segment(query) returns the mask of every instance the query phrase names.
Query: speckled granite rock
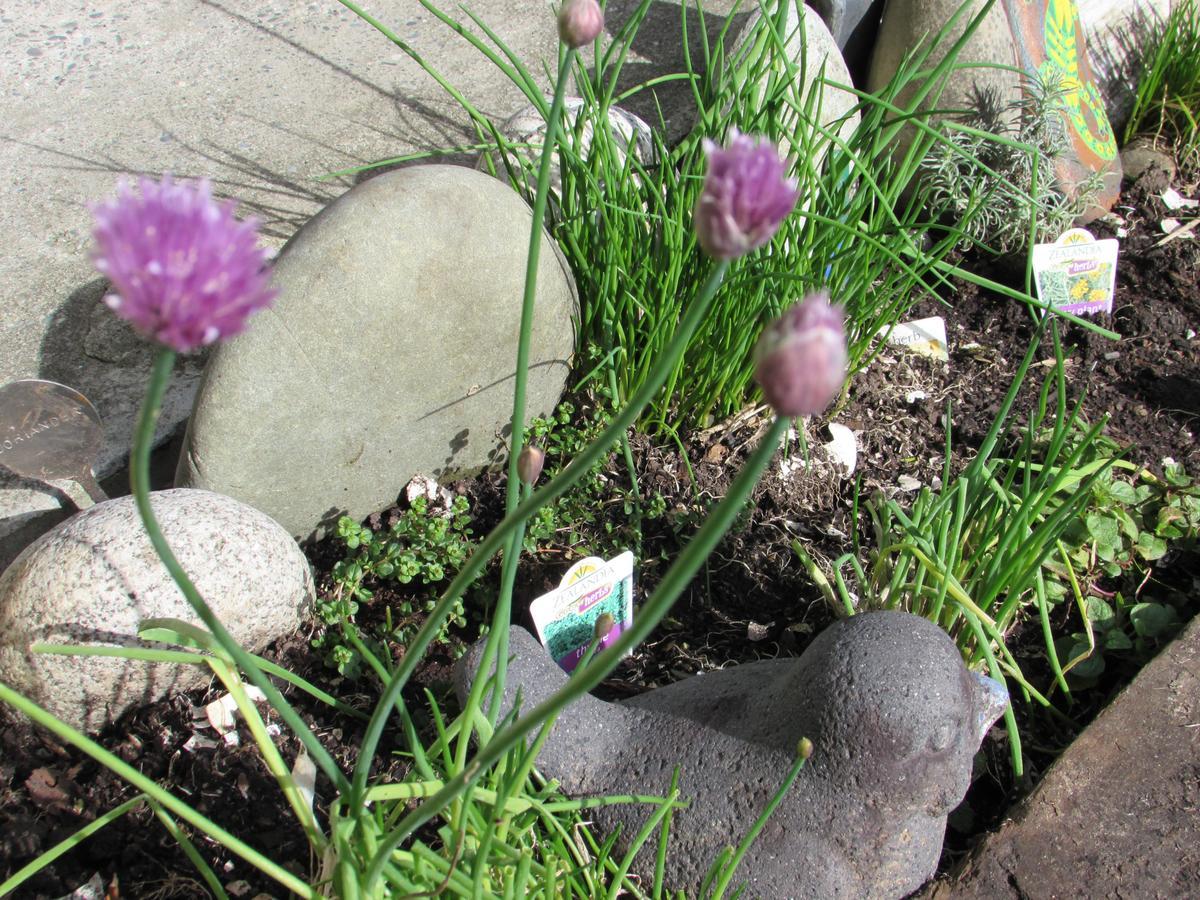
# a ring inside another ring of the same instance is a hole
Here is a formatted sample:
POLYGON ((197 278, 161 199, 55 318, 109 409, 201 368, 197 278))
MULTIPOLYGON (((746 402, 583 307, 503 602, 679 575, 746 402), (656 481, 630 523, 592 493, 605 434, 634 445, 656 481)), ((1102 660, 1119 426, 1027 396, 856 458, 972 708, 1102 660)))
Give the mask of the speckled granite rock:
MULTIPOLYGON (((504 459, 504 436, 510 419, 531 213, 516 192, 496 179, 465 167, 422 164, 386 173, 359 184, 304 225, 282 250, 273 271, 280 294, 274 306, 257 314, 249 331, 215 349, 199 388, 175 484, 218 491, 264 511, 298 538, 321 536, 345 513, 359 520, 392 504, 400 491, 417 473, 433 476, 476 470, 504 459)), ((578 310, 573 278, 549 236, 542 243, 530 354, 527 415, 547 415, 558 402, 574 347, 573 319, 578 310)))
MULTIPOLYGON (((800 659, 749 664, 695 677, 617 705, 586 697, 559 718, 538 760, 538 769, 573 795, 616 793, 666 794, 675 764, 681 767, 681 792, 692 806, 674 814, 666 880, 673 889, 696 890, 717 852, 742 838, 788 771, 798 739, 807 735, 815 744, 815 753, 739 868, 738 877, 749 882, 748 897, 896 898, 914 891, 936 870, 948 812, 961 800, 969 783, 973 756, 985 732, 1008 702, 1001 686, 968 671, 946 633, 924 619, 900 612, 872 612, 837 623, 817 638, 800 659)), ((567 677, 528 632, 513 628, 506 701, 511 705, 519 689, 526 709, 552 694, 567 677)), ((634 834, 647 816, 647 808, 624 805, 589 812, 603 830, 634 834)), ((482 649, 479 645, 464 660, 457 683, 461 694, 468 689, 482 649)), ((653 868, 652 850, 639 856, 634 869, 648 876, 653 868)))
MULTIPOLYGON (((136 644, 137 622, 150 617, 174 617, 200 623, 152 549, 131 496, 101 503, 65 521, 29 546, 0 577, 0 679, 74 726, 95 732, 130 708, 203 683, 212 676, 207 668, 150 664, 121 659, 33 654, 28 648, 35 643, 95 644, 117 646, 136 644)), ((171 548, 221 621, 244 646, 254 650, 295 629, 314 592, 307 561, 291 537, 270 518, 230 498, 206 491, 174 490, 152 494, 152 505, 171 548)))
MULTIPOLYGON (((514 150, 528 174, 524 184, 525 196, 531 200, 535 192, 541 149, 545 142, 546 121, 538 110, 531 104, 511 116, 500 128, 503 137, 517 146, 514 150)), ((639 117, 614 105, 608 111, 609 129, 616 147, 615 161, 622 165, 630 152, 638 165, 647 169, 657 164, 651 127, 639 117)), ((572 130, 578 125, 580 132, 577 148, 585 156, 591 147, 594 131, 591 119, 579 120, 586 107, 586 101, 578 97, 565 97, 564 101, 563 130, 572 130)), ((503 161, 490 153, 482 153, 476 165, 477 169, 485 172, 493 167, 501 178, 509 177, 503 161)), ((551 167, 550 188, 554 196, 561 195, 561 169, 557 153, 551 167)), ((631 177, 637 178, 637 168, 631 168, 631 177)))

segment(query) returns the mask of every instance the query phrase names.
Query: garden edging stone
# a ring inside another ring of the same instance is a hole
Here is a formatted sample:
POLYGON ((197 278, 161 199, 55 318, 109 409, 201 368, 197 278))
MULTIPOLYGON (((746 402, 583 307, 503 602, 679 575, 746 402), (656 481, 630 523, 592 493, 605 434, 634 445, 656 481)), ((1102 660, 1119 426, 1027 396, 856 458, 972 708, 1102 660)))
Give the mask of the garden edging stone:
POLYGON ((1056 761, 1033 793, 1017 807, 1009 819, 974 851, 958 874, 929 887, 922 896, 931 900, 969 898, 1043 900, 1087 894, 1111 897, 1172 898, 1195 895, 1200 879, 1200 619, 1196 617, 1178 638, 1158 654, 1056 761))

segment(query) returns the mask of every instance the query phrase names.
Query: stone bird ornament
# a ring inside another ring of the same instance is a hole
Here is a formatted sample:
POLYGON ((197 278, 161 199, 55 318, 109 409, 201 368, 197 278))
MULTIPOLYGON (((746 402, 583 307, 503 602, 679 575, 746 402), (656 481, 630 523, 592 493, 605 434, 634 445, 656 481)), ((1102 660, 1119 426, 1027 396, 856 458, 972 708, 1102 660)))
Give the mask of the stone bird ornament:
MULTIPOLYGON (((900 611, 874 611, 837 622, 816 638, 800 658, 762 661, 698 675, 617 704, 585 697, 561 714, 538 758, 537 769, 572 796, 637 793, 664 796, 679 765, 681 797, 691 805, 674 813, 666 866, 666 885, 694 894, 721 848, 739 843, 789 770, 800 737, 810 737, 815 747, 811 758, 737 870, 733 883, 747 882, 747 896, 774 898, 899 898, 917 889, 936 871, 948 812, 961 801, 969 785, 973 757, 989 727, 1007 707, 1008 694, 999 683, 967 670, 953 641, 936 624, 900 611)), ((555 693, 567 676, 527 631, 512 627, 505 710, 518 699, 526 710, 555 693)), ((625 847, 650 813, 646 806, 621 804, 589 812, 601 832, 620 828, 625 847)), ((457 675, 457 692, 464 699, 476 674, 483 643, 462 659, 457 675)), ((635 861, 634 872, 653 877, 653 839, 635 861)))

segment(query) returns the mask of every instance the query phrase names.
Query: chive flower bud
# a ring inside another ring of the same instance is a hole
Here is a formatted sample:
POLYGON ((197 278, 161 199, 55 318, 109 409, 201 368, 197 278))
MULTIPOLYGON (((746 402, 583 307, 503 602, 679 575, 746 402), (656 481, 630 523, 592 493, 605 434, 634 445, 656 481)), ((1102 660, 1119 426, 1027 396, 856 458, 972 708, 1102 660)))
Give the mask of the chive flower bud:
POLYGON ((755 379, 762 389, 766 399, 778 415, 788 417, 817 415, 825 410, 838 394, 846 378, 847 354, 843 315, 840 307, 830 306, 827 292, 821 291, 807 296, 788 310, 764 331, 755 348, 755 379))
POLYGON ((544 451, 535 445, 526 445, 518 456, 517 467, 518 476, 523 483, 530 485, 534 484, 542 472, 545 456, 544 451))
POLYGON ((603 29, 604 23, 604 15, 597 0, 563 0, 558 17, 558 30, 561 41, 572 49, 577 49, 595 40, 603 29))
POLYGON ((769 242, 786 216, 794 209, 799 197, 798 182, 785 176, 786 166, 773 145, 764 139, 755 140, 734 130, 728 147, 723 149, 707 138, 702 144, 709 163, 703 187, 694 214, 694 225, 701 248, 710 256, 719 260, 733 260, 769 242))
POLYGON ((115 199, 93 206, 94 265, 109 281, 114 291, 104 298, 105 304, 142 334, 176 351, 185 353, 242 332, 251 313, 270 304, 278 293, 269 285, 265 250, 258 245, 257 222, 252 219, 240 221, 234 217, 235 202, 213 200, 210 181, 176 183, 166 174, 160 183, 144 178, 139 181, 140 195, 135 195, 127 181, 120 181, 115 199))
POLYGON ((594 640, 603 641, 611 632, 615 626, 615 618, 609 613, 602 613, 597 618, 594 624, 594 640))
POLYGON ((814 747, 813 743, 808 737, 802 737, 799 741, 797 747, 797 754, 798 758, 805 760, 809 759, 813 753, 814 747))

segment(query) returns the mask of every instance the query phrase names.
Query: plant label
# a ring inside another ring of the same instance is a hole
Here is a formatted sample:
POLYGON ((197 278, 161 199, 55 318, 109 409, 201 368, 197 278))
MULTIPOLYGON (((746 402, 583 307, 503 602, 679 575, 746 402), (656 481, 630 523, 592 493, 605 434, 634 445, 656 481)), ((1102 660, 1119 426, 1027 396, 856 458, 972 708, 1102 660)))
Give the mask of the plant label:
POLYGON ((632 624, 633 570, 634 556, 629 550, 606 562, 597 557, 588 557, 576 563, 569 569, 557 589, 539 597, 531 603, 530 610, 539 639, 558 664, 568 673, 574 670, 592 642, 597 619, 606 613, 612 617, 613 627, 601 641, 598 650, 608 646, 632 624))
POLYGON ((887 328, 881 329, 880 334, 884 335, 888 344, 904 348, 918 354, 945 362, 949 362, 948 347, 944 318, 936 316, 895 325, 888 334, 887 328))
POLYGON ((77 482, 94 501, 108 499, 96 484, 92 467, 103 442, 103 432, 100 419, 92 404, 78 391, 56 382, 40 380, 19 380, 0 387, 0 465, 20 476, 46 482, 67 479, 77 482))
POLYGON ((1048 307, 1075 315, 1091 315, 1111 312, 1119 242, 1115 239, 1096 240, 1086 229, 1074 228, 1065 232, 1053 244, 1038 244, 1033 247, 1033 267, 1038 296, 1048 307))

